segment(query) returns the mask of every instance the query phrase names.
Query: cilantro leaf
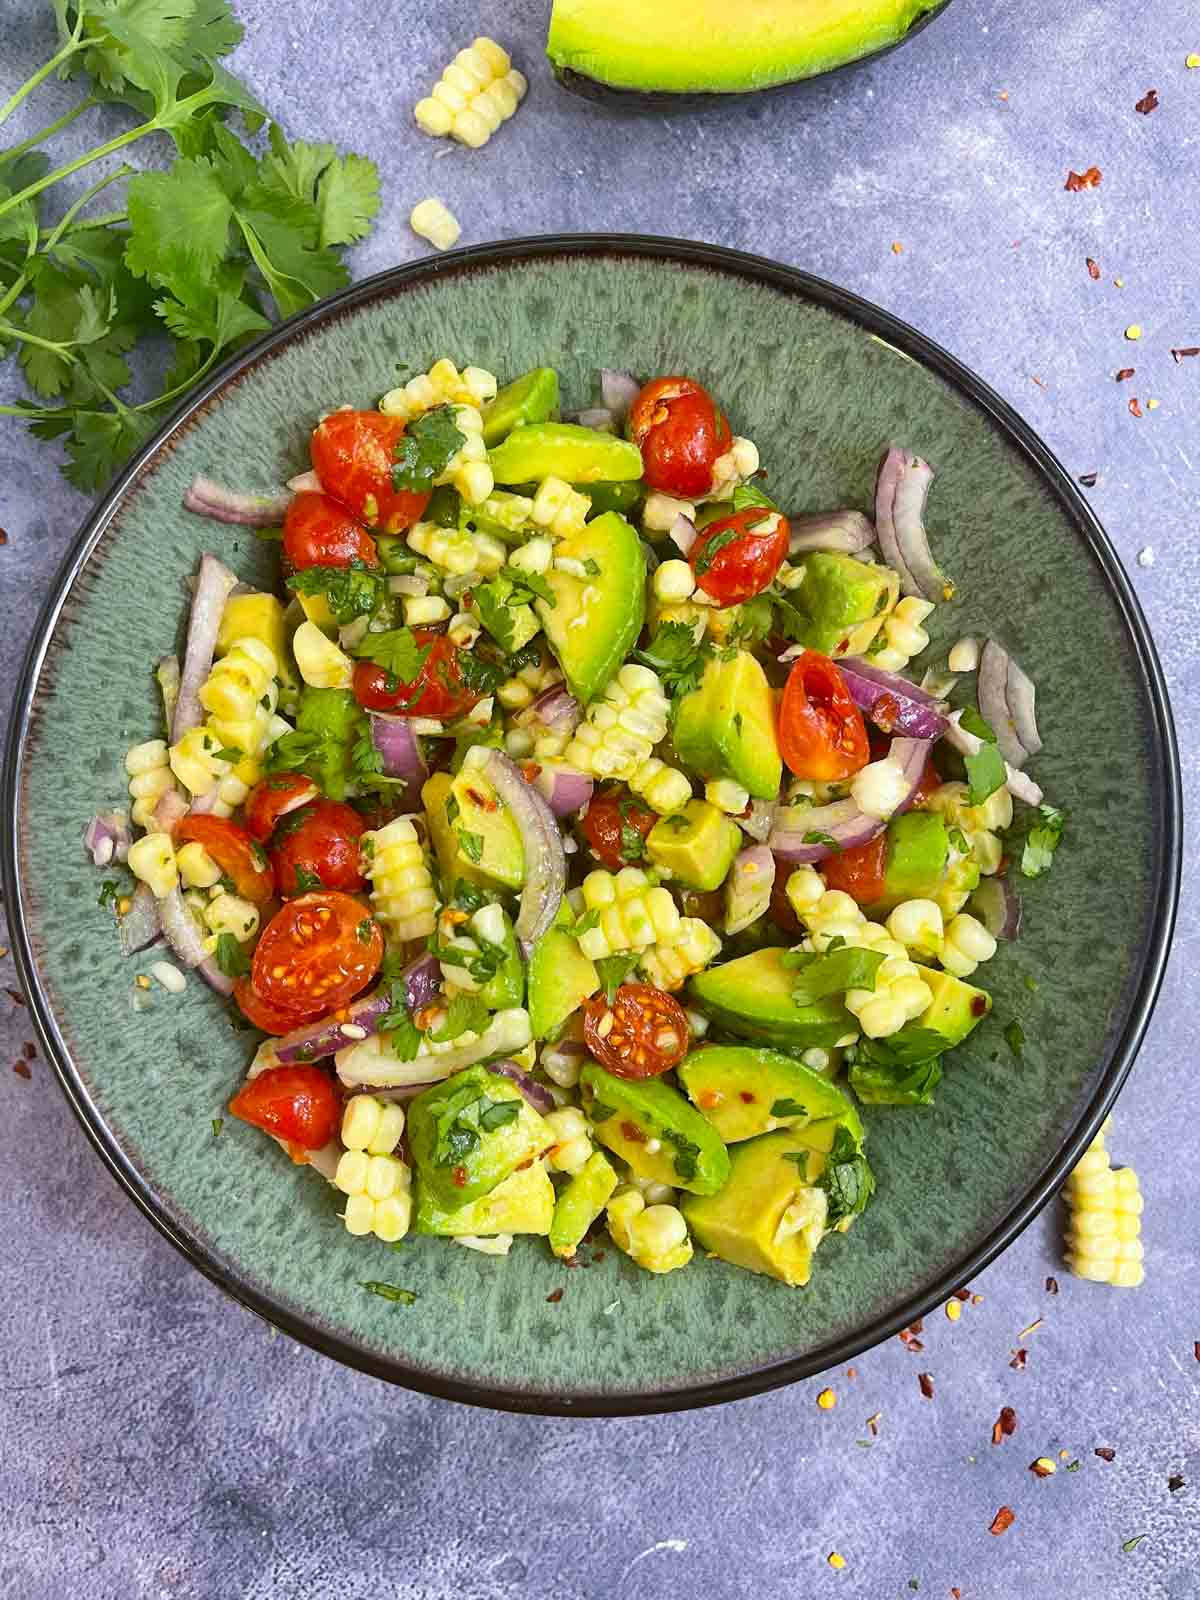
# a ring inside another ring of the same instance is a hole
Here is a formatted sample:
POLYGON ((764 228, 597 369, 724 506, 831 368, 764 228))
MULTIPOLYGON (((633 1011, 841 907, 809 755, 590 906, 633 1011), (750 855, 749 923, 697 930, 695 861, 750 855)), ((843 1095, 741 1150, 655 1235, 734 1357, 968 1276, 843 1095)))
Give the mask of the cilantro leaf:
POLYGON ((247 187, 236 208, 235 217, 250 254, 276 304, 281 316, 290 316, 348 283, 349 273, 334 251, 318 247, 318 224, 315 207, 258 182, 247 187))
POLYGON ((915 1062, 906 1062, 888 1049, 889 1041, 863 1039, 853 1049, 848 1077, 851 1089, 862 1103, 917 1106, 932 1105, 934 1092, 942 1077, 941 1059, 937 1054, 915 1062))
POLYGON ((459 848, 471 863, 477 866, 482 859, 483 847, 483 838, 482 834, 459 828, 456 832, 459 848))
POLYGON ((316 208, 319 227, 319 242, 322 247, 352 243, 365 236, 380 206, 379 179, 374 163, 354 154, 341 159, 332 144, 312 145, 300 140, 289 145, 275 124, 269 133, 271 152, 263 164, 276 183, 294 197, 316 208))
POLYGON ((843 1126, 838 1126, 824 1171, 817 1181, 827 1194, 827 1227, 831 1228, 844 1219, 860 1214, 866 1207, 875 1189, 874 1176, 854 1136, 843 1126))
POLYGON ((350 767, 359 777, 368 777, 383 773, 384 767, 382 755, 375 745, 368 725, 350 746, 350 767))
POLYGON ((797 971, 797 980, 792 992, 793 1002, 799 1006, 809 1006, 830 995, 852 989, 874 990, 878 970, 885 958, 882 952, 851 946, 844 946, 824 953, 793 952, 785 958, 785 966, 797 971))
POLYGON ((180 159, 166 172, 143 172, 130 180, 126 195, 131 230, 124 258, 131 273, 159 285, 170 285, 185 296, 191 291, 200 296, 226 254, 233 205, 208 161, 180 159))
POLYGON ((420 645, 411 631, 405 626, 383 632, 366 634, 354 650, 355 657, 373 662, 382 667, 398 684, 411 685, 417 680, 432 647, 420 645))
POLYGON ((1021 858, 1021 871, 1024 876, 1034 878, 1044 875, 1051 867, 1054 853, 1062 839, 1066 821, 1066 812, 1047 804, 1042 804, 1037 808, 1042 821, 1030 830, 1021 858))
POLYGON ((963 729, 986 743, 993 744, 997 743, 997 735, 975 706, 967 705, 962 709, 958 723, 963 729))
POLYGON ((618 989, 638 964, 640 957, 640 952, 622 952, 602 958, 596 962, 597 974, 609 1004, 613 1003, 618 989))
POLYGON ((735 512, 758 507, 778 513, 779 507, 756 485, 750 482, 736 486, 732 496, 732 507, 735 512))
POLYGON ((244 948, 232 933, 220 933, 217 938, 216 959, 221 972, 227 977, 236 978, 246 976, 250 970, 250 961, 244 948))
POLYGON ((1026 1037, 1023 1029, 1019 1021, 1013 1020, 1004 1028, 1004 1037, 1012 1054, 1018 1058, 1022 1058, 1026 1037))
POLYGON ((806 1107, 791 1097, 783 1097, 772 1102, 769 1115, 773 1118, 781 1118, 808 1117, 809 1113, 806 1107))
POLYGON ((508 605, 508 586, 494 581, 477 586, 472 592, 476 616, 481 624, 504 651, 511 652, 515 639, 515 621, 508 605))
POLYGON ((640 830, 627 822, 622 822, 620 829, 620 840, 619 849, 622 860, 626 862, 634 862, 644 859, 646 854, 644 836, 640 830))
POLYGON ((522 1100, 515 1098, 501 1101, 490 1101, 479 1114, 479 1128, 488 1133, 517 1120, 520 1115, 522 1100))
POLYGON ((356 557, 347 567, 313 566, 291 574, 286 585, 293 593, 324 596, 337 621, 344 626, 360 616, 369 616, 378 609, 385 591, 383 576, 356 557))
POLYGON ((447 1008, 445 1020, 437 1031, 429 1034, 430 1042, 441 1043, 452 1041, 467 1032, 482 1034, 488 1026, 490 1015, 487 1007, 476 994, 461 994, 454 997, 447 1008))
POLYGON ((1007 772, 1005 763, 996 745, 985 743, 977 753, 963 757, 969 785, 969 804, 974 807, 980 805, 1007 782, 1007 772))
POLYGON ((635 653, 637 659, 657 672, 671 696, 681 697, 697 688, 714 653, 706 642, 696 643, 693 627, 688 623, 669 621, 659 625, 647 646, 635 653))
POLYGON ((416 1303, 418 1296, 415 1291, 378 1280, 359 1280, 359 1287, 376 1296, 407 1306, 416 1303))
POLYGON ((540 574, 506 566, 502 571, 502 576, 512 584, 512 591, 506 603, 510 606, 528 603, 534 598, 542 599, 551 609, 556 609, 557 599, 546 578, 540 574))
POLYGON ((434 479, 441 474, 465 442, 467 437, 456 425, 454 409, 447 404, 432 409, 410 422, 396 447, 396 457, 392 472, 393 488, 397 491, 424 492, 432 488, 434 479))

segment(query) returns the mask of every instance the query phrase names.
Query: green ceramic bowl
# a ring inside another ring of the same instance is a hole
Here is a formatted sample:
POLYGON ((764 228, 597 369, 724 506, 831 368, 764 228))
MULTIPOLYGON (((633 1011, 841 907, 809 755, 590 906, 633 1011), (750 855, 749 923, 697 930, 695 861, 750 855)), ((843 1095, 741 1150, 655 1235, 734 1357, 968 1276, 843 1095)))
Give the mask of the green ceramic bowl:
POLYGON ((206 1275, 288 1333, 352 1365, 413 1388, 494 1407, 573 1414, 652 1413, 746 1395, 844 1362, 925 1312, 996 1256, 1045 1202, 1095 1131, 1130 1067, 1160 982, 1177 896, 1180 816, 1177 759, 1162 676, 1136 600, 1105 536, 1049 451, 994 393, 917 333, 843 291, 779 265, 711 247, 623 236, 519 240, 410 264, 358 285, 280 328, 221 370, 138 457, 88 519, 39 623, 16 700, 5 784, 4 874, 14 945, 42 1041, 89 1136, 135 1202, 206 1275), (520 1240, 506 1262, 417 1238, 398 1251, 345 1234, 330 1190, 234 1119, 211 1131, 247 1062, 251 1044, 199 980, 135 1017, 130 1004, 136 961, 124 963, 79 838, 91 812, 124 800, 123 751, 159 731, 151 664, 180 643, 188 577, 207 546, 249 580, 273 581, 276 547, 181 512, 181 492, 196 472, 267 491, 306 465, 305 444, 318 412, 346 402, 361 405, 445 353, 509 376, 546 361, 559 367, 570 406, 591 402, 599 366, 693 373, 718 392, 738 430, 759 443, 774 495, 790 510, 869 505, 882 442, 907 440, 939 469, 930 505, 932 538, 962 597, 935 615, 934 659, 960 634, 999 632, 1036 676, 1045 749, 1035 775, 1072 821, 1051 875, 1025 887, 1025 932, 987 968, 995 1014, 952 1059, 933 1111, 875 1111, 866 1116, 879 1196, 851 1234, 823 1244, 811 1286, 798 1291, 706 1259, 663 1279, 638 1272, 613 1249, 590 1268, 564 1271, 540 1241, 520 1240), (359 1288, 360 1280, 385 1280, 417 1291, 415 1305, 394 1305, 359 1288), (1027 1041, 1019 1058, 1004 1041, 1013 1020, 1027 1041))

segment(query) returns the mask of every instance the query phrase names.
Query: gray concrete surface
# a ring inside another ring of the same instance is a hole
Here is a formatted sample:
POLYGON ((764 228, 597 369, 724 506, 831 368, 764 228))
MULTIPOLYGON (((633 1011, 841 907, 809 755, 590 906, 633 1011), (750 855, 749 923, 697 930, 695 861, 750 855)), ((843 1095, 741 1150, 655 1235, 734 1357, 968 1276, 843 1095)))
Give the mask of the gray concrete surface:
MULTIPOLYGON (((493 1416, 393 1391, 278 1337, 198 1277, 126 1203, 91 1152, 42 1061, 27 1080, 8 1070, 30 1028, 0 988, 0 1166, 7 1211, 0 1270, 0 1595, 12 1600, 304 1596, 308 1600, 720 1597, 961 1595, 963 1600, 1088 1596, 1183 1600, 1200 1595, 1200 1395, 1194 1000, 1200 946, 1193 844, 1174 959, 1138 1068, 1120 1102, 1112 1147, 1144 1177, 1147 1285, 1126 1295, 1073 1282, 1058 1262, 1053 1218, 1044 1216, 978 1282, 960 1323, 929 1317, 919 1355, 894 1341, 832 1376, 837 1409, 817 1409, 818 1381, 712 1412, 612 1423, 493 1416), (991 1427, 1001 1405, 1016 1407, 1019 1432, 993 1448, 991 1427), (1063 1450, 1058 1473, 1039 1481, 1027 1464, 1063 1450), (1003 1503, 1017 1519, 1001 1538, 987 1530, 1003 1503), (934 1375, 935 1397, 921 1398, 917 1372, 934 1375)), ((629 228, 716 240, 778 257, 845 284, 910 320, 980 372, 1037 427, 1074 473, 1099 472, 1091 499, 1131 571, 1156 635, 1178 712, 1190 798, 1197 797, 1200 359, 1173 364, 1168 347, 1200 344, 1200 73, 1184 66, 1200 45, 1200 17, 1190 0, 1060 6, 1048 0, 959 0, 915 45, 854 75, 804 92, 693 115, 615 116, 558 92, 541 57, 545 5, 325 5, 239 0, 248 35, 235 64, 295 135, 352 142, 382 167, 387 209, 353 266, 361 275, 418 252, 404 220, 415 198, 438 191, 462 217, 465 242, 551 230, 629 228), (533 84, 526 105, 486 152, 445 154, 411 129, 409 108, 446 59, 482 27, 510 44, 533 84), (1097 163, 1105 176, 1094 192, 1065 193, 1065 173, 1097 163), (1162 103, 1145 117, 1133 105, 1153 85, 1162 103)), ((87 506, 58 479, 54 451, 0 418, 0 693, 6 700, 40 599, 87 506)), ((1 0, 0 79, 16 84, 50 51, 50 7, 1 0)), ((12 128, 17 138, 58 113, 69 92, 51 82, 12 128)))

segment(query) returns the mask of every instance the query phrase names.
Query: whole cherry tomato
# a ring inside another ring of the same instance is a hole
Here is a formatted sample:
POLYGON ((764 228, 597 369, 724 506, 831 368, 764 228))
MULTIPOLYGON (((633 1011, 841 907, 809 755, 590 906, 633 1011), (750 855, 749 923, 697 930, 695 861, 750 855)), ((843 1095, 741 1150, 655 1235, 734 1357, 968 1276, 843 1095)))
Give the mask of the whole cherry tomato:
POLYGON ((228 1104, 231 1114, 273 1135, 309 1150, 319 1149, 330 1142, 338 1126, 340 1101, 329 1075, 314 1064, 269 1068, 245 1084, 228 1104))
POLYGON ((644 480, 648 488, 692 501, 711 490, 713 463, 731 447, 729 423, 706 390, 692 379, 681 376, 659 377, 646 384, 634 401, 629 414, 629 434, 642 452, 644 480))
POLYGON ((861 845, 831 854, 820 863, 820 871, 825 878, 828 889, 845 892, 861 905, 871 905, 883 898, 888 854, 888 836, 885 828, 873 839, 861 845))
POLYGON ((266 843, 280 818, 319 797, 321 791, 311 779, 296 773, 277 773, 263 780, 252 789, 245 802, 244 813, 246 830, 260 843, 266 843))
POLYGON ((783 693, 779 725, 780 748, 785 762, 794 775, 808 779, 831 781, 847 778, 868 764, 869 746, 863 719, 839 671, 827 655, 807 649, 794 662, 783 693))
POLYGON ((277 826, 270 851, 276 891, 284 899, 323 888, 355 894, 364 888, 365 881, 359 870, 359 841, 366 827, 359 813, 345 803, 322 799, 288 814, 277 826))
POLYGON ((624 788, 608 788, 594 795, 579 825, 593 853, 605 868, 614 873, 627 864, 644 859, 643 841, 658 820, 656 814, 644 807, 624 788))
POLYGON ((751 506, 709 523, 692 544, 688 557, 698 587, 723 607, 739 604, 764 591, 773 581, 788 551, 790 532, 787 520, 770 507, 751 506))
POLYGON ((318 1020, 324 1013, 325 1007, 320 1005, 306 1010, 296 1010, 278 1006, 258 996, 254 990, 250 977, 241 977, 234 981, 233 998, 248 1021, 263 1032, 276 1036, 286 1035, 306 1023, 318 1020))
POLYGON ((360 992, 370 981, 381 964, 384 944, 381 930, 362 903, 348 895, 335 891, 310 892, 288 902, 266 926, 254 954, 250 981, 257 996, 284 1010, 333 1011, 360 992))
POLYGON ((228 819, 213 815, 188 813, 174 830, 177 843, 198 842, 221 870, 222 874, 232 880, 238 896, 257 904, 263 904, 274 894, 274 882, 269 863, 261 847, 247 830, 228 819))
POLYGON ((284 519, 283 546, 285 557, 297 571, 315 567, 349 567, 355 560, 373 568, 379 564, 375 540, 342 504, 325 493, 305 491, 295 495, 289 505, 284 519))
POLYGON ((427 629, 413 628, 413 636, 420 645, 430 647, 417 679, 409 683, 402 682, 384 668, 368 661, 360 661, 355 665, 353 687, 357 702, 366 709, 404 716, 449 720, 465 714, 483 696, 465 685, 461 665, 462 653, 446 635, 437 634, 427 629))
POLYGON ((592 997, 585 1008, 584 1035, 588 1050, 608 1071, 625 1079, 642 1079, 659 1075, 673 1068, 687 1053, 689 1039, 688 1020, 679 1002, 666 992, 645 983, 620 985, 611 1004, 602 992, 592 997))
POLYGON ((313 433, 310 447, 312 464, 325 490, 369 525, 389 534, 401 532, 419 520, 431 496, 427 493, 393 489, 392 476, 398 442, 406 431, 403 420, 374 411, 338 410, 325 417, 313 433))

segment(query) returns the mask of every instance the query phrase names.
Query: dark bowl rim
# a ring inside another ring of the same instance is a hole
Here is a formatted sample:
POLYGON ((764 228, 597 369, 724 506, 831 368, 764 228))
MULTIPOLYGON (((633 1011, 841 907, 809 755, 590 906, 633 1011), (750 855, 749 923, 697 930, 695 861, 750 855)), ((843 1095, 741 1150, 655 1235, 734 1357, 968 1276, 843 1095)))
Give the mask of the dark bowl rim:
POLYGON ((1163 979, 1177 908, 1182 857, 1182 799, 1178 750, 1164 675, 1139 602, 1110 540, 1066 471, 1031 427, 993 390, 945 350, 896 317, 836 285, 781 263, 721 246, 677 239, 616 233, 533 236, 475 246, 395 266, 363 280, 287 320, 216 369, 143 447, 87 515, 42 608, 16 687, 0 794, 4 812, 0 860, 14 959, 42 1048, 84 1130, 114 1176, 148 1219, 203 1274, 237 1300, 296 1340, 367 1374, 442 1398, 517 1413, 572 1416, 632 1416, 684 1410, 749 1397, 817 1374, 853 1359, 930 1311, 985 1267, 1020 1234, 1049 1200, 1100 1127, 1133 1065, 1163 979), (834 311, 933 371, 983 411, 1046 481, 1096 559, 1132 639, 1149 711, 1149 734, 1158 812, 1152 845, 1152 881, 1158 889, 1136 984, 1105 1071, 1065 1142, 983 1240, 937 1282, 871 1322, 806 1354, 659 1391, 545 1393, 444 1376, 379 1354, 322 1327, 249 1283, 170 1214, 109 1129, 75 1066, 58 1026, 33 957, 18 874, 18 798, 23 769, 23 747, 41 671, 65 600, 127 493, 166 442, 257 362, 334 318, 424 281, 531 261, 606 256, 632 257, 714 270, 800 296, 834 311))

